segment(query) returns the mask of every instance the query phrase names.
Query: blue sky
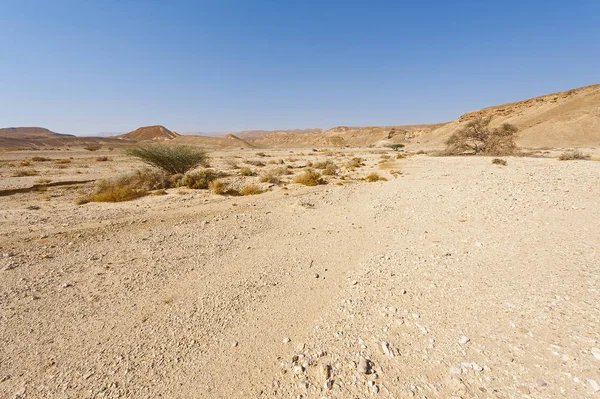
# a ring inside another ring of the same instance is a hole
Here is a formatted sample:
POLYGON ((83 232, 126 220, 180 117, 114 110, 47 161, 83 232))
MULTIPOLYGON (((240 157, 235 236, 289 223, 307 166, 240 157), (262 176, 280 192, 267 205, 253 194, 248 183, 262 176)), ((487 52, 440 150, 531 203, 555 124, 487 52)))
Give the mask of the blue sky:
POLYGON ((448 121, 474 109, 600 82, 600 1, 507 0, 501 1, 445 1, 259 0, 255 1, 59 0, 0 0, 0 126, 43 126, 59 132, 81 134, 130 131, 142 125, 161 124, 177 132, 205 132, 318 127, 407 124, 448 121))

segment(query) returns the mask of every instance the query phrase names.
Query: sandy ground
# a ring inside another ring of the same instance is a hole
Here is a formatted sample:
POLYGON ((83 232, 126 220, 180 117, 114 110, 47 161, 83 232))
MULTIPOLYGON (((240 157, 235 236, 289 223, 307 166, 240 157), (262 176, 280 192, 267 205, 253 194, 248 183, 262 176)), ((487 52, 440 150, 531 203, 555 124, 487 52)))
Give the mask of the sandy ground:
MULTIPOLYGON (((600 398, 600 289, 600 162, 507 157, 508 167, 492 166, 490 158, 443 158, 415 156, 395 162, 403 174, 386 182, 334 184, 312 188, 291 184, 257 196, 231 198, 196 192, 151 196, 127 203, 73 205, 77 192, 59 190, 0 197, 0 398, 407 398, 600 398)), ((3 184, 15 186, 8 177, 3 184)))

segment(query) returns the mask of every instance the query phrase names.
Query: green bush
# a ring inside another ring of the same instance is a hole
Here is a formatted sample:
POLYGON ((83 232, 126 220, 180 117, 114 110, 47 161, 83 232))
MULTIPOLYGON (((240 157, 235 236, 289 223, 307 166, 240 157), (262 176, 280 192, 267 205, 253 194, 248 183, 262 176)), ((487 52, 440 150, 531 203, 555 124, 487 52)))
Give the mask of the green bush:
POLYGON ((125 153, 130 156, 136 157, 145 163, 158 168, 170 174, 184 174, 200 165, 208 166, 208 156, 205 151, 200 149, 186 146, 174 146, 159 144, 147 145, 139 146, 127 149, 125 153))
POLYGON ((397 151, 405 147, 405 145, 404 144, 396 143, 397 144, 392 144, 386 145, 386 147, 391 149, 395 151, 397 151))

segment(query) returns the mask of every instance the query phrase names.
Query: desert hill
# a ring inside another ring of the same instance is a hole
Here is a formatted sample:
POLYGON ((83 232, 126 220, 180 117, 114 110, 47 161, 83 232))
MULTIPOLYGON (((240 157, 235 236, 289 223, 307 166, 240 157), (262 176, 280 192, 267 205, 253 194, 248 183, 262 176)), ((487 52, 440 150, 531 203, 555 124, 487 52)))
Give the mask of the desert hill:
POLYGON ((264 147, 347 146, 381 146, 393 143, 412 143, 418 147, 441 148, 448 137, 455 131, 461 128, 469 121, 479 116, 492 116, 492 125, 499 125, 503 123, 512 123, 520 129, 517 141, 520 146, 533 148, 552 147, 591 147, 600 146, 600 85, 592 85, 563 92, 559 92, 512 103, 489 107, 477 111, 469 112, 448 123, 421 125, 377 126, 357 127, 339 126, 320 132, 299 134, 294 131, 276 131, 249 141, 253 144, 264 147))
POLYGON ((255 130, 241 131, 235 134, 239 137, 244 140, 254 140, 259 139, 268 135, 276 133, 285 134, 316 134, 324 132, 319 128, 309 128, 307 129, 302 129, 280 130, 255 130))
POLYGON ((46 128, 38 127, 10 127, 8 128, 0 128, 0 138, 30 139, 48 138, 57 137, 76 137, 68 134, 62 134, 54 132, 46 128))
POLYGON ((327 146, 359 146, 382 145, 403 142, 419 136, 439 127, 440 123, 433 125, 409 125, 387 126, 375 126, 359 127, 339 126, 321 132, 298 134, 292 131, 284 132, 274 132, 255 140, 250 141, 257 145, 267 147, 280 147, 327 146))
POLYGON ((115 137, 131 140, 138 141, 166 141, 171 140, 180 136, 180 135, 160 125, 149 126, 141 127, 133 131, 115 137))
POLYGON ((454 121, 444 125, 418 138, 419 144, 434 147, 441 147, 446 139, 455 131, 461 128, 469 121, 479 116, 492 117, 492 125, 498 125, 508 123, 514 124, 519 130, 517 142, 520 146, 533 148, 552 147, 591 147, 600 146, 600 85, 593 85, 562 92, 549 94, 522 101, 489 107, 476 111, 466 113, 454 121))
POLYGON ((82 146, 94 144, 117 146, 123 142, 116 139, 94 137, 78 137, 73 135, 57 133, 46 128, 38 127, 11 127, 9 128, 0 128, 0 148, 15 150, 18 149, 36 149, 53 147, 82 146))
POLYGON ((205 136, 181 135, 171 141, 172 144, 185 145, 197 146, 209 149, 246 148, 255 148, 256 146, 232 134, 229 134, 224 137, 205 136))

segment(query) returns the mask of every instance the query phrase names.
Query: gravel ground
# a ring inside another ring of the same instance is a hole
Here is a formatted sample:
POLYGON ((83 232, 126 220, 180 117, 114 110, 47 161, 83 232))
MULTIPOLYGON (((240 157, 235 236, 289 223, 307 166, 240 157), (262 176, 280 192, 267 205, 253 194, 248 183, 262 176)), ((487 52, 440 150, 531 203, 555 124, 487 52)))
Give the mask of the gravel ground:
POLYGON ((492 166, 490 158, 442 158, 415 156, 398 162, 403 174, 389 181, 308 188, 296 185, 257 196, 209 199, 204 195, 169 195, 116 204, 39 203, 40 209, 27 209, 36 198, 34 193, 0 198, 6 206, 0 214, 0 398, 362 398, 366 397, 471 398, 600 398, 600 254, 600 162, 590 161, 561 162, 542 158, 507 158, 508 167, 492 166))

